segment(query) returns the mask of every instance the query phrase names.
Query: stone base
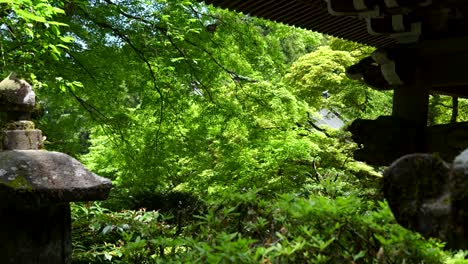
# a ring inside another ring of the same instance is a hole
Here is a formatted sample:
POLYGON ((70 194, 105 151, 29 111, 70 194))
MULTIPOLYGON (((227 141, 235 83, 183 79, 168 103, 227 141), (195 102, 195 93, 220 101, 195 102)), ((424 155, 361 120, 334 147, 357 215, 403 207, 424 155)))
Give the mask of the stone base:
POLYGON ((468 211, 466 207, 468 202, 468 148, 455 159, 452 165, 445 162, 436 155, 430 154, 413 154, 404 156, 393 163, 384 173, 384 184, 383 189, 384 195, 398 223, 404 227, 417 232, 426 237, 438 238, 446 242, 447 249, 468 249, 468 211))
POLYGON ((2 244, 0 247, 0 263, 9 264, 66 264, 71 263, 71 226, 70 205, 67 203, 34 208, 17 206, 10 206, 0 205, 0 240, 2 244))

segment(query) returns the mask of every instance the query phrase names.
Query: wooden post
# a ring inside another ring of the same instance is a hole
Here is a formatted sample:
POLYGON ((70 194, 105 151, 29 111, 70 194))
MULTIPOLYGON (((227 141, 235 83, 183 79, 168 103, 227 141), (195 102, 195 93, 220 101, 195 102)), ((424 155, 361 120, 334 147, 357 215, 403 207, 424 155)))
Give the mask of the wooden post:
POLYGON ((425 152, 426 150, 425 141, 426 137, 425 133, 427 125, 429 96, 429 91, 426 87, 423 74, 422 74, 420 69, 416 69, 414 76, 413 81, 401 87, 395 88, 393 96, 393 107, 392 116, 409 122, 414 125, 413 129, 415 129, 414 133, 408 133, 408 135, 414 135, 414 138, 410 141, 413 143, 411 147, 411 152, 425 152))

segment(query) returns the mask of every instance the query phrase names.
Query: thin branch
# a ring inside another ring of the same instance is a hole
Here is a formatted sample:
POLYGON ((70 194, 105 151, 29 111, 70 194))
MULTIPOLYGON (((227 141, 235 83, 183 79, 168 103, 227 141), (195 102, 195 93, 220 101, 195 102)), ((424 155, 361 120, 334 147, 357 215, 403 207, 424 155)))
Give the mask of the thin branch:
MULTIPOLYGON (((117 36, 131 47, 131 48, 137 55, 146 65, 153 81, 155 90, 157 91, 161 98, 162 100, 163 96, 162 91, 157 87, 156 82, 156 78, 154 70, 151 64, 146 58, 143 52, 136 47, 128 36, 127 36, 119 30, 115 28, 111 25, 105 22, 99 21, 97 21, 91 17, 91 15, 84 10, 82 10, 89 19, 94 23, 99 26, 103 28, 106 28, 110 30, 117 36)), ((105 0, 106 2, 110 0, 105 0)), ((112 2, 109 3, 113 4, 112 2)))
POLYGON ((457 121, 458 114, 459 110, 459 102, 458 97, 454 97, 456 96, 452 97, 452 111, 450 123, 456 123, 457 121))
MULTIPOLYGON (((133 43, 130 38, 123 33, 119 30, 113 27, 109 24, 105 22, 97 21, 91 17, 91 15, 82 9, 83 13, 94 23, 102 28, 106 28, 110 30, 122 40, 129 45, 130 48, 136 53, 137 57, 141 59, 146 65, 152 79, 154 88, 160 96, 161 102, 159 112, 159 120, 158 129, 156 135, 156 139, 158 139, 161 131, 164 117, 164 97, 161 89, 157 86, 157 82, 156 78, 155 73, 151 64, 142 51, 137 48, 133 43)), ((157 145, 158 140, 154 141, 157 145)))
MULTIPOLYGON (((86 111, 90 114, 92 118, 98 121, 103 120, 100 124, 103 129, 107 128, 106 127, 110 129, 110 131, 119 135, 121 140, 128 146, 131 146, 130 142, 126 139, 122 130, 120 127, 115 128, 116 126, 111 124, 110 119, 109 117, 108 117, 97 109, 97 108, 80 97, 69 87, 68 86, 66 87, 68 91, 86 111), (107 125, 103 125, 106 124, 107 122, 107 125)), ((129 157, 133 160, 135 159, 135 155, 129 155, 129 157)))
POLYGON ((323 133, 328 137, 333 137, 325 130, 327 129, 324 129, 315 124, 311 119, 310 113, 307 113, 307 118, 308 116, 307 123, 315 129, 323 133))
MULTIPOLYGON (((192 75, 195 71, 192 65, 187 62, 187 57, 184 53, 175 43, 172 38, 168 33, 168 29, 157 25, 157 24, 152 21, 133 15, 123 11, 118 5, 114 3, 110 0, 103 0, 110 5, 117 7, 117 11, 123 16, 127 18, 136 20, 144 23, 149 25, 163 33, 164 35, 169 41, 174 48, 180 53, 182 57, 184 57, 185 61, 192 70, 192 75)), ((185 40, 186 42, 200 49, 208 55, 213 62, 224 71, 228 73, 233 81, 237 83, 242 80, 242 81, 257 82, 256 80, 252 80, 246 77, 239 75, 233 71, 229 70, 223 66, 215 59, 212 53, 203 48, 201 48, 196 44, 186 39, 185 40)), ((206 90, 211 101, 213 101, 212 95, 210 93, 208 89, 206 90)), ((199 14, 191 5, 190 7, 193 12, 199 14)))
POLYGON ((86 111, 90 113, 93 118, 97 115, 99 117, 95 119, 101 119, 107 121, 110 119, 91 104, 86 101, 77 95, 76 94, 70 87, 66 86, 66 87, 68 91, 86 111))
POLYGON ((320 179, 323 179, 323 176, 319 173, 317 169, 316 162, 317 161, 313 160, 312 163, 315 174, 315 178, 317 183, 321 182, 320 181, 320 179))
MULTIPOLYGON (((84 10, 81 9, 85 16, 98 26, 102 28, 111 30, 114 34, 126 43, 146 65, 153 81, 154 87, 160 96, 161 102, 159 124, 159 128, 156 137, 158 138, 161 131, 162 123, 164 116, 164 105, 169 104, 171 102, 166 102, 162 92, 157 85, 155 73, 151 64, 145 55, 143 51, 136 47, 136 46, 130 38, 120 30, 105 21, 100 21, 84 10)), ((104 2, 111 6, 116 7, 116 11, 121 15, 126 18, 141 22, 161 32, 168 40, 173 48, 185 59, 184 61, 189 65, 192 75, 195 79, 199 79, 196 75, 196 69, 189 62, 188 57, 185 53, 176 43, 170 35, 167 28, 162 27, 153 21, 127 13, 117 4, 109 0, 104 0, 104 2)), ((212 62, 213 62, 221 69, 225 72, 228 73, 232 80, 237 86, 241 86, 240 81, 246 80, 254 82, 255 81, 239 75, 223 66, 215 57, 211 52, 191 41, 187 39, 184 39, 185 42, 197 48, 207 54, 212 62)), ((213 102, 213 98, 208 89, 204 89, 207 93, 208 96, 213 102)), ((207 87, 200 82, 199 82, 202 86, 207 87)))
POLYGON ((145 23, 152 26, 157 29, 163 32, 167 32, 167 29, 156 25, 154 22, 140 17, 135 16, 123 11, 120 7, 120 6, 116 4, 109 0, 103 0, 110 5, 117 7, 117 11, 123 16, 127 18, 137 20, 141 22, 145 23))
MULTIPOLYGON (((207 87, 202 83, 201 83, 199 78, 196 75, 196 71, 191 63, 188 62, 188 58, 185 53, 185 52, 180 49, 175 43, 173 39, 168 35, 170 34, 165 33, 165 35, 171 44, 178 52, 184 59, 184 62, 188 65, 191 70, 191 73, 200 84, 204 87, 207 87)), ((203 89, 207 92, 209 99, 209 100, 213 102, 213 97, 209 89, 203 89)))
POLYGON ((233 71, 230 70, 225 67, 215 58, 213 54, 204 48, 189 40, 185 39, 185 42, 199 49, 208 55, 213 62, 220 68, 225 72, 228 73, 231 78, 233 82, 237 83, 243 78, 233 71))
POLYGON ((68 52, 65 53, 70 56, 78 65, 81 68, 87 73, 94 82, 95 83, 97 83, 97 80, 92 72, 81 63, 82 62, 75 57, 72 53, 68 52))

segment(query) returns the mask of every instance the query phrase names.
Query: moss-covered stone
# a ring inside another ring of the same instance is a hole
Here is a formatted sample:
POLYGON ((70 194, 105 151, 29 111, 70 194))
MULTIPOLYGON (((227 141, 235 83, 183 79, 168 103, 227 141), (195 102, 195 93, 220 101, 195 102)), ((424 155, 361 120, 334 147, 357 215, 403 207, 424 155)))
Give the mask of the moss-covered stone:
POLYGON ((3 129, 6 130, 31 130, 35 129, 35 126, 33 122, 31 121, 14 121, 6 124, 5 125, 3 129))
POLYGON ((23 176, 17 175, 13 180, 9 181, 2 181, 2 184, 4 184, 8 186, 13 189, 21 189, 32 190, 32 187, 28 180, 23 176))
MULTIPOLYGON (((25 196, 24 200, 38 201, 42 204, 62 202, 96 200, 106 199, 112 185, 111 181, 96 175, 85 168, 81 163, 69 156, 62 153, 37 150, 12 150, 12 151, 0 151, 0 185, 16 196, 18 199, 25 196)), ((2 193, 0 189, 0 202, 2 199, 2 193)))
POLYGON ((452 166, 444 162, 438 155, 424 154, 413 154, 404 156, 393 163, 384 173, 384 195, 398 223, 404 227, 417 232, 426 237, 435 237, 447 242, 447 247, 455 249, 468 249, 468 212, 466 208, 468 201, 467 195, 468 183, 468 150, 457 157, 452 166))
POLYGON ((30 84, 23 80, 17 78, 11 74, 6 78, 0 82, 0 111, 13 111, 26 112, 30 111, 34 108, 35 104, 35 94, 30 84))

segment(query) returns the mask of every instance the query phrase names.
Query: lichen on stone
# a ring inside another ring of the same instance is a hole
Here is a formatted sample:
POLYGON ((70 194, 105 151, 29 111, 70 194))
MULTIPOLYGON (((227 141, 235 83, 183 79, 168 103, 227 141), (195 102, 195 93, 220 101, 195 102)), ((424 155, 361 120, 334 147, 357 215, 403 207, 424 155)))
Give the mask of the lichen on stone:
POLYGON ((25 81, 18 78, 11 73, 7 78, 0 82, 0 110, 5 111, 30 111, 34 108, 35 104, 35 94, 30 84, 25 81))
POLYGON ((31 121, 13 121, 15 122, 10 122, 6 124, 5 123, 4 130, 31 130, 35 129, 35 126, 33 122, 31 121))
POLYGON ((2 181, 3 184, 8 186, 13 189, 21 189, 32 190, 32 187, 28 180, 24 177, 20 175, 16 175, 16 176, 13 180, 9 181, 2 181))

